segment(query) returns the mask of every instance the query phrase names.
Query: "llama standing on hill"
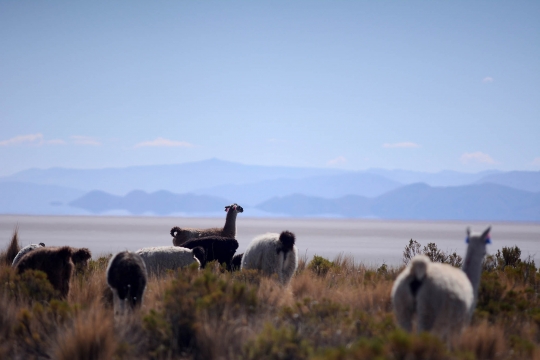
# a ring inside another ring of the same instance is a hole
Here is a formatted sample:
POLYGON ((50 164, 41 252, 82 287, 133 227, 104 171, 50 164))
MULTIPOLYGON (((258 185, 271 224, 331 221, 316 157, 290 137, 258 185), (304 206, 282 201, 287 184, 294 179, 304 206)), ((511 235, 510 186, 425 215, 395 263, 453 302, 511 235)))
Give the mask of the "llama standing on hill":
POLYGON ((108 263, 107 272, 107 282, 113 293, 113 299, 115 315, 123 315, 128 311, 132 311, 141 306, 147 282, 147 271, 144 261, 141 256, 135 253, 127 251, 123 251, 113 256, 108 263))
POLYGON ((236 234, 236 222, 237 214, 243 212, 243 208, 236 203, 231 205, 225 206, 225 211, 227 212, 225 226, 222 228, 196 229, 192 228, 185 228, 173 227, 170 232, 171 236, 173 236, 173 244, 176 246, 182 246, 187 241, 193 239, 211 236, 217 236, 235 238, 236 234))
POLYGON ((288 284, 298 265, 298 260, 297 249, 295 245, 295 235, 288 231, 284 231, 280 234, 274 233, 269 233, 258 236, 253 240, 244 253, 241 268, 244 269, 256 269, 261 271, 266 275, 270 276, 276 273, 279 281, 284 285, 288 284))
POLYGON ((142 257, 147 269, 150 274, 159 275, 169 270, 175 270, 179 268, 191 265, 193 263, 197 263, 200 268, 202 262, 204 262, 205 255, 203 249, 198 247, 193 249, 175 246, 161 246, 159 247, 150 247, 137 250, 136 253, 142 257))
POLYGON ((486 244, 490 243, 489 231, 490 226, 480 235, 467 233, 468 247, 462 271, 447 264, 433 263, 426 255, 416 255, 409 264, 396 279, 391 294, 395 315, 400 326, 408 331, 412 331, 413 325, 413 319, 416 315, 417 323, 416 328, 417 332, 431 331, 445 338, 451 335, 460 333, 469 323, 475 308, 482 267, 482 261, 486 253, 486 244))
POLYGON ((44 243, 40 243, 38 244, 31 244, 24 247, 19 251, 13 260, 12 265, 12 267, 15 267, 22 257, 29 252, 33 250, 41 247, 45 247, 45 245, 44 243))

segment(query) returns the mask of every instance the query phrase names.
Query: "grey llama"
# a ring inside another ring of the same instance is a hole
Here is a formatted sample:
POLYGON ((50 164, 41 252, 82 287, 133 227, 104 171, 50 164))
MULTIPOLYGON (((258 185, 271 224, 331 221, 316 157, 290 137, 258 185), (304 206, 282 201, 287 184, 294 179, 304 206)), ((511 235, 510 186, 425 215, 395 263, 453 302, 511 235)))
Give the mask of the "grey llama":
POLYGON ((288 231, 284 231, 280 234, 274 233, 269 233, 258 236, 253 240, 244 253, 241 259, 241 269, 254 269, 262 271, 266 275, 270 275, 276 274, 281 284, 287 285, 291 279, 298 265, 298 260, 297 249, 295 245, 295 235, 288 231))
POLYGON ((157 247, 150 247, 137 250, 136 253, 141 256, 144 261, 149 274, 160 275, 169 270, 174 270, 196 263, 200 269, 200 267, 205 258, 204 250, 202 248, 198 247, 191 249, 175 246, 161 246, 157 247))
POLYGON ((469 323, 475 308, 482 268, 482 262, 486 252, 486 244, 491 243, 489 234, 491 227, 489 227, 481 234, 471 234, 467 228, 467 237, 468 247, 462 271, 448 264, 434 263, 425 255, 416 255, 409 264, 398 276, 393 286, 391 296, 395 315, 400 326, 410 332, 413 328, 413 321, 416 316, 416 332, 430 331, 446 339, 461 332, 469 323))

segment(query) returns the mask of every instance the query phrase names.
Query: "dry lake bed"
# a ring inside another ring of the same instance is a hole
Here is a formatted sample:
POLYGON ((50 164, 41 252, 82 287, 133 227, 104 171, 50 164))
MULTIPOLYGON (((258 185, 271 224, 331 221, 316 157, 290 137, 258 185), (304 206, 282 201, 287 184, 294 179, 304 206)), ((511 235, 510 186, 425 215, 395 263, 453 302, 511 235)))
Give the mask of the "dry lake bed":
MULTIPOLYGON (((320 255, 332 259, 339 254, 353 257, 356 262, 361 262, 367 265, 400 265, 402 261, 402 251, 412 237, 423 245, 434 241, 441 250, 454 251, 463 256, 466 249, 465 238, 468 225, 474 231, 483 231, 488 225, 492 225, 492 245, 488 245, 488 253, 493 253, 504 246, 519 246, 522 251, 522 258, 531 255, 538 264, 540 260, 540 223, 474 222, 450 221, 404 221, 352 219, 334 219, 250 218, 239 215, 237 221, 237 239, 240 245, 238 252, 243 252, 255 236, 267 232, 280 232, 288 229, 296 234, 299 255, 310 258, 314 255, 320 255)), ((48 246, 68 245, 76 247, 87 247, 92 251, 94 258, 101 254, 108 254, 123 250, 134 250, 150 246, 172 245, 172 238, 169 233, 172 226, 206 228, 223 226, 225 218, 155 217, 98 216, 46 216, 0 215, 0 248, 4 249, 10 241, 14 229, 18 226, 20 243, 24 245, 43 242, 48 246)))

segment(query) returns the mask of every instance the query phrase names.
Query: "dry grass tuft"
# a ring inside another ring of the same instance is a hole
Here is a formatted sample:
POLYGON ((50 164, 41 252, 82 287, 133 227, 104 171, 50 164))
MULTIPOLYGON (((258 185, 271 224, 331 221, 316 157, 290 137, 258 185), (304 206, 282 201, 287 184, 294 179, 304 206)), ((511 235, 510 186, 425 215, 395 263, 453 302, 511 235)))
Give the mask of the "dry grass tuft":
POLYGON ((456 347, 468 353, 474 354, 475 358, 479 360, 494 360, 504 358, 504 354, 508 353, 504 332, 501 328, 491 326, 487 321, 483 321, 478 324, 471 326, 464 331, 462 335, 457 341, 456 347))
POLYGON ((71 322, 58 332, 56 339, 56 347, 54 351, 54 358, 61 360, 89 360, 112 359, 117 347, 116 337, 112 320, 109 314, 101 309, 92 307, 89 311, 81 313, 74 317, 71 322))
POLYGON ((11 266, 13 260, 21 249, 18 238, 18 227, 16 227, 12 236, 12 238, 7 248, 4 252, 0 253, 0 262, 4 263, 7 265, 11 266))

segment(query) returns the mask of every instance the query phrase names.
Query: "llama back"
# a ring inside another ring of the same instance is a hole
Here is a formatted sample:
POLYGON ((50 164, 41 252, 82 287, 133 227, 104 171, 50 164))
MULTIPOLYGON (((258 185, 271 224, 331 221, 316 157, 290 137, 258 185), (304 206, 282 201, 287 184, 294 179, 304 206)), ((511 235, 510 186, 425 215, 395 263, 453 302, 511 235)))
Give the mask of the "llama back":
POLYGON ((280 234, 274 233, 269 233, 258 236, 253 240, 244 254, 242 260, 242 269, 257 269, 261 271, 266 275, 277 274, 281 283, 287 284, 296 270, 298 262, 297 250, 294 245, 295 237, 292 233, 285 231, 280 234))
POLYGON ((158 247, 150 247, 137 250, 136 253, 142 257, 149 273, 155 274, 159 274, 167 270, 175 270, 179 268, 191 265, 193 263, 197 263, 200 267, 200 262, 194 255, 193 251, 190 249, 174 246, 162 246, 158 247))
POLYGON ((224 229, 220 228, 197 229, 195 228, 185 228, 173 227, 170 232, 171 236, 173 236, 173 245, 178 246, 182 246, 186 242, 190 240, 213 236, 221 236, 224 229))
POLYGON ((113 293, 113 299, 115 315, 123 315, 128 309, 133 310, 141 305, 147 282, 147 270, 143 259, 138 254, 126 251, 115 254, 110 260, 107 269, 107 282, 113 293))

